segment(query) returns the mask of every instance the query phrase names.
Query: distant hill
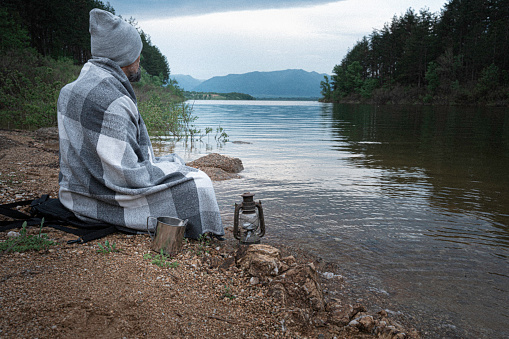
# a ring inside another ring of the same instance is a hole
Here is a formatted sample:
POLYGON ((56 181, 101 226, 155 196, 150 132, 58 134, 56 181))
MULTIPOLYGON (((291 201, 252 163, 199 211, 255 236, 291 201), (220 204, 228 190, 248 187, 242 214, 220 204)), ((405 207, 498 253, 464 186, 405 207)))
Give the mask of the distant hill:
POLYGON ((176 80, 178 83, 179 87, 186 91, 191 91, 197 86, 203 82, 205 80, 201 80, 193 78, 192 76, 180 74, 174 74, 176 75, 171 74, 169 78, 176 80))
MULTIPOLYGON (((225 76, 218 76, 202 82, 192 89, 192 91, 203 92, 229 93, 231 92, 246 93, 258 98, 276 98, 280 97, 287 98, 317 98, 321 97, 321 93, 320 82, 324 80, 324 74, 320 74, 316 72, 309 72, 302 70, 293 69, 289 70, 266 72, 253 72, 242 74, 232 74, 225 76)), ((185 90, 189 91, 188 87, 184 87, 185 90)))

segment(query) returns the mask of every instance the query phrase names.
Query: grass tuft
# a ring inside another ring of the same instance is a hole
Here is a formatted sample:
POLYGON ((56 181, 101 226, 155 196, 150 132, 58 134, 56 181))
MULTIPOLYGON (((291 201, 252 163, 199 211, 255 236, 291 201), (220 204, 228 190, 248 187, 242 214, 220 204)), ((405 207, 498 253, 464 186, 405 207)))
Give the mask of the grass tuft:
POLYGON ((150 260, 152 264, 156 265, 163 268, 176 268, 180 265, 177 261, 171 262, 168 261, 172 258, 171 257, 166 255, 162 249, 159 254, 156 254, 148 253, 143 256, 145 260, 150 260))
POLYGON ((42 234, 42 229, 44 222, 44 217, 41 222, 38 235, 27 235, 27 222, 24 222, 20 231, 20 235, 17 237, 12 237, 1 243, 0 244, 0 250, 6 252, 12 251, 13 252, 24 252, 33 250, 34 251, 46 250, 51 246, 55 245, 55 241, 49 240, 47 234, 42 234))

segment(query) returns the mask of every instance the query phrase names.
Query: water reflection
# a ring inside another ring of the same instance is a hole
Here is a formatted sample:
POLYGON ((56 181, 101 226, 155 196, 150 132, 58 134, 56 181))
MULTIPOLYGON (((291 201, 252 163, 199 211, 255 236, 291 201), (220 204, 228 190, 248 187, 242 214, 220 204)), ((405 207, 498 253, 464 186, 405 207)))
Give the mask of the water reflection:
POLYGON ((509 164, 509 113, 505 111, 456 108, 444 110, 428 107, 332 105, 298 102, 196 102, 194 108, 202 128, 220 125, 226 129, 232 141, 244 141, 250 144, 227 143, 220 149, 205 142, 189 150, 176 146, 174 150, 190 161, 212 151, 241 158, 245 168, 242 179, 214 183, 226 226, 233 221, 233 205, 244 191, 255 191, 257 199, 263 200, 268 240, 284 239, 340 265, 352 284, 359 287, 355 292, 358 298, 370 299, 365 290, 389 296, 387 303, 420 319, 431 319, 424 329, 434 336, 459 337, 485 337, 508 333, 509 216, 507 168, 509 164), (478 314, 490 314, 480 318, 478 314))
MULTIPOLYGON (((487 220, 498 230, 487 229, 484 236, 487 242, 493 242, 493 235, 497 236, 504 245, 509 239, 509 194, 503 194, 509 190, 509 177, 506 170, 509 166, 509 114, 505 109, 457 108, 416 108, 384 106, 384 107, 337 105, 333 114, 333 130, 348 144, 334 147, 362 155, 351 160, 356 166, 389 170, 389 174, 380 179, 393 183, 381 185, 391 193, 401 194, 403 186, 405 195, 422 193, 429 194, 428 198, 433 207, 442 208, 456 214, 464 213, 473 215, 481 220, 487 220)), ((463 235, 470 239, 467 233, 453 230, 454 240, 463 235)), ((452 238, 444 237, 447 241, 452 238)))
POLYGON ((333 113, 333 129, 342 143, 332 147, 340 151, 348 151, 361 156, 349 158, 351 162, 360 168, 372 168, 380 171, 379 180, 382 194, 408 206, 414 205, 413 213, 399 214, 389 210, 390 218, 386 221, 397 229, 393 235, 407 234, 400 246, 382 253, 391 260, 382 260, 380 267, 388 272, 382 279, 405 305, 413 305, 414 310, 424 306, 423 314, 432 315, 429 311, 445 309, 454 314, 478 322, 480 328, 461 331, 462 322, 453 316, 450 322, 460 324, 451 335, 469 337, 488 337, 492 335, 507 335, 509 331, 507 323, 509 316, 507 295, 509 283, 508 247, 509 241, 509 178, 506 170, 509 165, 509 111, 502 109, 459 108, 427 108, 351 106, 337 105, 333 113), (498 312, 498 319, 479 319, 473 310, 464 311, 467 307, 498 312), (421 236, 450 244, 440 245, 421 236), (411 246, 411 237, 418 241, 411 246), (419 210, 428 215, 418 216, 419 210))

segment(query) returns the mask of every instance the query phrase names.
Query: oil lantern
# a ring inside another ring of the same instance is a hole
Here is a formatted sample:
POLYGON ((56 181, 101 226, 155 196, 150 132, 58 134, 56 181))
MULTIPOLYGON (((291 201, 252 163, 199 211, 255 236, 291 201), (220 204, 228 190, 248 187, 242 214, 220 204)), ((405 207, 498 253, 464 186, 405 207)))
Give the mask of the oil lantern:
POLYGON ((261 201, 257 202, 254 201, 254 194, 248 192, 241 195, 244 201, 240 204, 235 203, 234 227, 233 234, 234 232, 234 237, 244 244, 255 244, 260 243, 260 239, 265 235, 265 226, 262 206, 261 201))

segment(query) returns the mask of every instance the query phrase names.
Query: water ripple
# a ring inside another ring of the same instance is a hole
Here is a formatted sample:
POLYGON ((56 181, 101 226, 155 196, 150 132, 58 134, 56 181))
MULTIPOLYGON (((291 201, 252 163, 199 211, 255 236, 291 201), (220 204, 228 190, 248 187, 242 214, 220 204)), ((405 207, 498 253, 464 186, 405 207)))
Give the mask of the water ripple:
MULTIPOLYGON (((427 108, 406 110, 402 107, 331 106, 313 102, 218 102, 196 101, 194 106, 199 128, 223 126, 232 140, 246 141, 251 144, 226 144, 220 148, 205 138, 203 144, 190 151, 177 146, 173 149, 191 161, 212 151, 243 159, 245 170, 242 179, 215 183, 218 201, 227 226, 233 222, 233 203, 240 202, 240 194, 251 190, 263 202, 268 238, 293 243, 328 260, 338 263, 351 283, 362 286, 356 291, 361 299, 363 290, 386 291, 401 308, 422 318, 436 318, 438 313, 445 317, 440 323, 459 337, 509 336, 508 322, 509 222, 509 178, 506 173, 509 163, 509 146, 495 140, 493 126, 504 126, 506 113, 489 112, 491 121, 499 117, 501 124, 485 126, 479 112, 460 108, 461 112, 441 112, 427 108), (481 319, 478 314, 490 314, 481 319)), ((440 337, 439 327, 425 330, 440 337)))

